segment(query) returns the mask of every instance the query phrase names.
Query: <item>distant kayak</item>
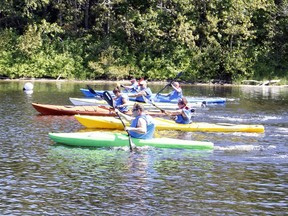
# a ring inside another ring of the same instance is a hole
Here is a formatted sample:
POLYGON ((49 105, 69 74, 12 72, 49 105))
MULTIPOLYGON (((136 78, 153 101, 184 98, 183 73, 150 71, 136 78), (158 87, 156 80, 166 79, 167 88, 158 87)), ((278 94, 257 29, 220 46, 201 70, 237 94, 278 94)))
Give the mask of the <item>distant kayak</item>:
MULTIPOLYGON (((213 97, 215 98, 199 97, 194 97, 186 96, 187 101, 190 103, 200 103, 205 102, 207 105, 212 104, 225 104, 227 100, 225 99, 227 98, 213 97)), ((175 99, 171 100, 167 97, 160 95, 156 96, 156 94, 154 94, 152 95, 152 99, 154 102, 169 103, 176 103, 177 105, 178 99, 175 99)), ((90 89, 85 89, 81 88, 80 91, 87 97, 96 97, 94 96, 102 97, 104 91, 98 90, 94 90, 96 94, 91 93, 89 90, 90 89)), ((130 96, 135 93, 122 93, 127 95, 128 96, 130 101, 136 101, 136 98, 130 96)), ((114 95, 112 91, 108 91, 112 96, 114 95)))
MULTIPOLYGON (((70 97, 69 99, 72 104, 78 106, 100 106, 98 105, 108 106, 107 102, 101 98, 72 98, 70 97)), ((156 102, 154 104, 161 108, 165 110, 165 109, 170 110, 174 110, 178 109, 178 105, 175 103, 162 103, 156 102)), ((189 103, 188 105, 193 108, 204 108, 206 107, 206 103, 204 102, 196 102, 192 103, 189 103)), ((136 103, 141 103, 144 107, 146 109, 155 109, 155 108, 152 104, 148 103, 138 102, 136 103)), ((135 104, 136 101, 131 101, 129 98, 128 106, 131 107, 135 104)))
MULTIPOLYGON (((49 133, 49 137, 55 142, 73 146, 94 147, 123 147, 128 146, 129 141, 127 135, 122 133, 104 132, 79 132, 75 133, 49 133)), ((213 142, 203 141, 197 141, 177 139, 167 138, 163 138, 141 139, 132 138, 133 143, 138 147, 149 146, 159 148, 189 149, 204 150, 212 150, 214 146, 213 142)))
MULTIPOLYGON (((102 91, 94 90, 96 94, 95 94, 89 91, 91 90, 88 89, 80 88, 80 90, 84 95, 86 97, 92 97, 99 96, 103 96, 103 92, 105 91, 102 91)), ((114 95, 112 91, 110 91, 108 92, 114 95)))
MULTIPOLYGON (((92 98, 72 98, 70 97, 69 99, 73 105, 82 106, 87 106, 91 105, 94 106, 101 105, 108 106, 107 102, 106 101, 102 99, 92 98)), ((157 102, 154 104, 163 109, 176 110, 178 107, 178 105, 174 103, 161 103, 157 102)), ((197 102, 193 103, 190 103, 189 106, 191 106, 194 108, 198 108, 205 107, 202 102, 197 102)), ((140 103, 146 108, 144 109, 155 109, 155 108, 152 104, 148 103, 137 102, 140 103)), ((132 101, 129 99, 128 105, 131 107, 135 104, 136 101, 132 101)))
MULTIPOLYGON (((109 107, 105 106, 85 106, 65 105, 54 105, 46 104, 32 103, 32 105, 37 111, 43 115, 74 115, 79 114, 83 115, 104 116, 116 116, 116 114, 115 113, 110 111, 109 107)), ((152 116, 162 116, 166 114, 164 114, 157 110, 155 111, 150 111, 146 113, 152 116)), ((125 113, 128 115, 132 115, 131 111, 127 112, 129 113, 125 113)))
MULTIPOLYGON (((179 124, 174 122, 174 121, 161 118, 154 118, 157 130, 173 130, 188 131, 195 132, 193 131, 202 132, 243 132, 260 133, 264 133, 264 127, 261 125, 250 125, 238 124, 216 123, 193 122, 189 124, 179 124)), ((75 115, 75 117, 81 124, 87 128, 102 129, 119 129, 119 130, 123 129, 123 125, 119 119, 111 117, 97 117, 91 116, 75 115)), ((127 122, 125 123, 128 125, 131 123, 127 122)))
MULTIPOLYGON (((226 103, 226 98, 219 98, 217 97, 213 98, 191 97, 186 97, 188 103, 206 102, 207 106, 209 104, 222 104, 226 103)), ((153 99, 155 102, 178 103, 178 99, 169 100, 169 98, 168 97, 160 96, 156 96, 158 97, 154 97, 153 99)))
MULTIPOLYGON (((94 105, 92 106, 99 105, 109 106, 105 100, 101 99, 101 100, 93 98, 71 98, 70 96, 69 100, 70 100, 72 104, 80 106, 85 105, 85 106, 94 105)), ((159 104, 157 103, 158 106, 164 109, 176 109, 177 107, 177 105, 175 104, 159 104)), ((152 104, 146 103, 141 103, 144 107, 146 109, 155 109, 155 108, 152 104)), ((135 101, 129 101, 128 104, 129 107, 132 107, 135 103, 135 101)))
MULTIPOLYGON (((213 98, 209 98, 191 97, 187 96, 186 98, 188 102, 189 103, 193 104, 194 103, 201 103, 205 102, 207 104, 205 105, 216 104, 225 104, 226 102, 226 98, 217 98, 219 97, 213 98)), ((155 102, 166 103, 170 103, 177 104, 179 99, 174 99, 170 100, 169 97, 161 96, 155 96, 151 99, 155 102)), ((135 101, 135 98, 129 97, 129 100, 134 101, 135 101)))
MULTIPOLYGON (((92 92, 88 89, 80 88, 80 90, 86 98, 87 97, 91 97, 100 96, 102 97, 104 92, 104 90, 92 90, 92 92)), ((127 95, 131 93, 132 92, 126 92, 124 89, 122 92, 123 94, 127 94, 127 95)), ((108 91, 113 97, 114 95, 113 91, 108 91)))

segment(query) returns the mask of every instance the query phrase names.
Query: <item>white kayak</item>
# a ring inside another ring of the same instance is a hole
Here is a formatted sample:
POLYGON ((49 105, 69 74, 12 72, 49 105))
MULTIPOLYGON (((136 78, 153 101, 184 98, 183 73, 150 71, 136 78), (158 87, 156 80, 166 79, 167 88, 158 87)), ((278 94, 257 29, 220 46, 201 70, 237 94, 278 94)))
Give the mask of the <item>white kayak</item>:
MULTIPOLYGON (((72 104, 79 106, 87 106, 91 105, 94 106, 105 105, 109 106, 105 100, 96 98, 71 98, 70 96, 69 100, 70 100, 72 104)), ((178 105, 174 103, 165 103, 155 102, 154 104, 159 107, 165 110, 165 109, 170 110, 176 110, 178 107, 178 105)), ((197 102, 193 103, 189 103, 189 106, 196 108, 207 107, 201 102, 197 102)), ((140 104, 144 105, 145 109, 155 109, 155 108, 152 104, 148 103, 142 103, 140 104)), ((132 107, 135 103, 135 101, 129 101, 129 106, 132 107)), ((138 101, 137 103, 139 103, 138 101)))

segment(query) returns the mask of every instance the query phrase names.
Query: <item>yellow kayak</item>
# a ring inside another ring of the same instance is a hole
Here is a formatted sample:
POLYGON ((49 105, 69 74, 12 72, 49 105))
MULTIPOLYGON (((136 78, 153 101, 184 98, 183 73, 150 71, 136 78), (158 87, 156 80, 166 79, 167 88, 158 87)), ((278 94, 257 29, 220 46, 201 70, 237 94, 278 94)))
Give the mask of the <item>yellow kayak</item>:
MULTIPOLYGON (((156 125, 156 130, 175 130, 195 132, 195 131, 200 132, 243 132, 260 133, 264 133, 264 126, 260 125, 251 125, 237 124, 215 123, 193 122, 190 124, 179 124, 174 122, 174 121, 161 118, 154 118, 156 125)), ((75 117, 81 124, 87 128, 102 129, 119 129, 119 130, 123 129, 123 125, 119 119, 114 117, 91 116, 81 115, 75 115, 75 117)), ((127 126, 131 124, 123 119, 127 126)))

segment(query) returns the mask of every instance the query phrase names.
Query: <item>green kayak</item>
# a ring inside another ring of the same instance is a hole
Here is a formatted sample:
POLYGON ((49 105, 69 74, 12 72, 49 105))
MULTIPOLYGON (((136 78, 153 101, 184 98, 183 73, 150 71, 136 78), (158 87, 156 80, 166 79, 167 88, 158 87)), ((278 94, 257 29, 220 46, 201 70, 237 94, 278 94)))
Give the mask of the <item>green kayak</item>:
MULTIPOLYGON (((104 132, 77 132, 75 133, 49 133, 49 137, 55 142, 73 146, 110 147, 124 147, 129 145, 128 136, 122 133, 104 132)), ((145 140, 132 138, 133 143, 138 147, 147 146, 155 147, 160 148, 170 148, 189 149, 206 150, 213 149, 214 145, 213 143, 206 141, 198 141, 186 140, 167 138, 157 138, 149 139, 145 140)))

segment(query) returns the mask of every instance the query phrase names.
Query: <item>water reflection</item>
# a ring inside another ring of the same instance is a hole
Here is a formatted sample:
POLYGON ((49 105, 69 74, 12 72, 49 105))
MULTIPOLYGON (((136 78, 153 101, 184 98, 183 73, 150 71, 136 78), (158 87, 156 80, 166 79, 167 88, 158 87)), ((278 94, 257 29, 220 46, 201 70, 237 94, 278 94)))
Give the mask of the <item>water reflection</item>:
POLYGON ((248 96, 252 98, 270 99, 277 100, 282 100, 287 99, 287 93, 288 89, 287 87, 267 86, 243 86, 242 85, 241 90, 246 96, 246 97, 248 96))
MULTIPOLYGON (((105 211, 110 214, 115 213, 116 208, 121 206, 123 214, 131 213, 131 208, 135 209, 133 213, 143 215, 148 212, 154 212, 158 202, 162 202, 167 208, 169 203, 174 200, 177 202, 177 195, 169 189, 169 185, 175 184, 177 180, 181 180, 179 172, 176 176, 175 172, 179 171, 183 168, 186 168, 189 163, 188 171, 192 169, 190 161, 194 161, 195 166, 200 166, 202 169, 211 167, 207 163, 201 162, 203 155, 191 151, 185 155, 182 150, 171 151, 169 150, 160 150, 156 149, 145 152, 131 154, 127 151, 101 150, 93 151, 90 149, 65 148, 58 146, 51 149, 50 156, 51 160, 56 162, 60 160, 61 167, 57 168, 61 174, 65 171, 64 175, 69 169, 69 173, 80 173, 77 175, 73 175, 74 181, 78 178, 77 182, 83 182, 86 173, 90 173, 86 180, 89 185, 80 184, 85 188, 85 191, 90 191, 88 196, 93 205, 97 206, 98 211, 102 212, 105 211), (161 199, 162 190, 172 194, 161 199), (112 207, 108 201, 110 198, 116 206, 112 207), (107 209, 108 205, 111 208, 107 209), (179 160, 177 163, 177 156, 179 160), (164 204, 167 200, 168 203, 164 204)), ((188 213, 187 209, 182 211, 188 213)), ((186 191, 190 191, 187 187, 186 191)))
POLYGON ((24 92, 27 96, 31 96, 29 95, 33 94, 33 90, 24 90, 24 92))

